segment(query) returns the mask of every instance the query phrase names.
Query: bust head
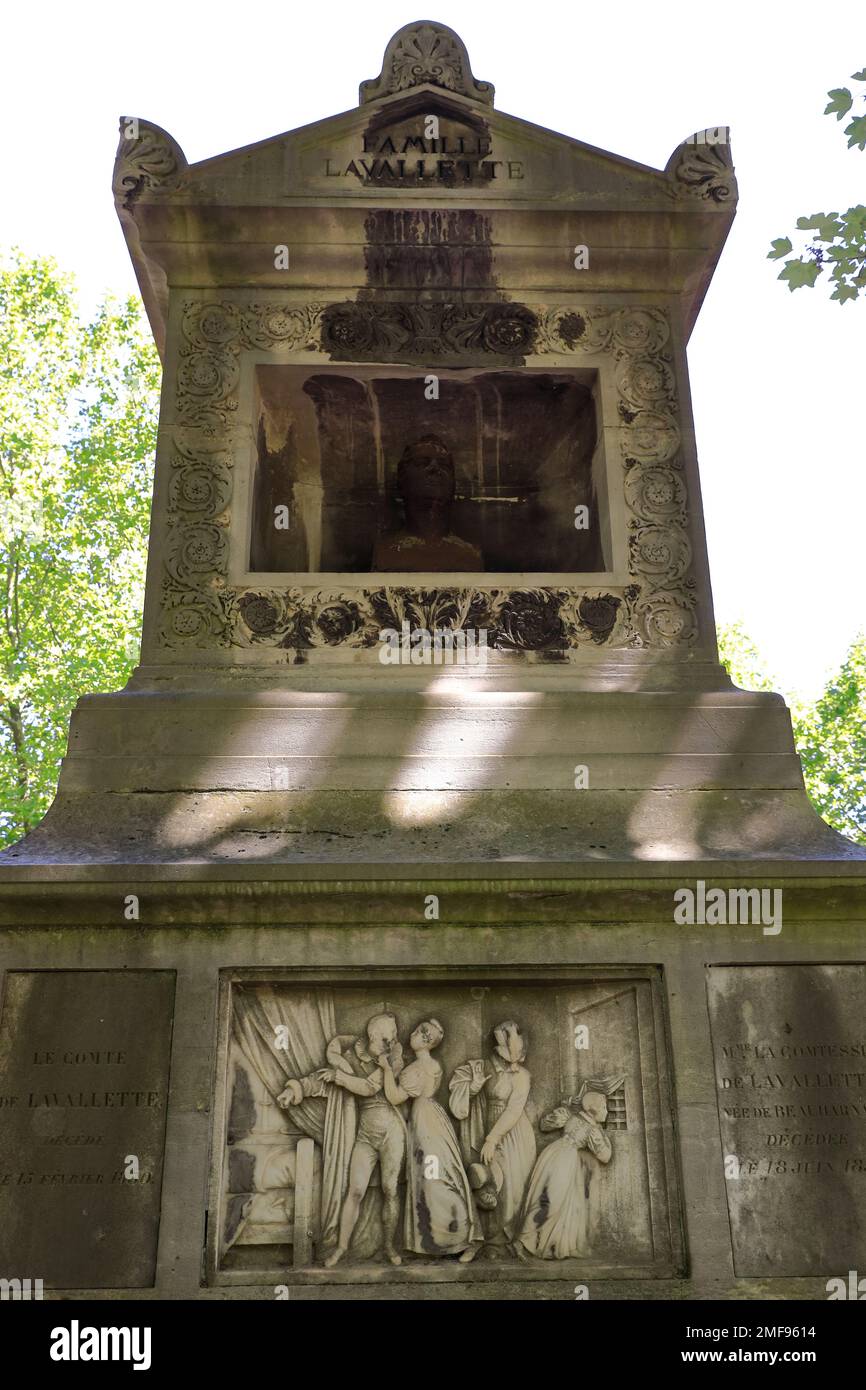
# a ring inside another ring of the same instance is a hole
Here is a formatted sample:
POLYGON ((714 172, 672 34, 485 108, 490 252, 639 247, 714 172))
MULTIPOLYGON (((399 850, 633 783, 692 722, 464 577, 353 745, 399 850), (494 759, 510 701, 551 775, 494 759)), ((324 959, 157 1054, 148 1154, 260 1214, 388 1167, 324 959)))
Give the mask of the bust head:
POLYGON ((404 526, 401 530, 379 537, 374 550, 372 568, 376 570, 445 571, 476 571, 484 568, 480 550, 473 544, 453 534, 451 528, 451 514, 456 492, 456 473, 453 455, 444 441, 437 435, 429 434, 407 443, 399 461, 397 471, 397 492, 403 504, 404 526))
POLYGON ((446 522, 457 487, 453 457, 445 444, 438 436, 430 434, 406 445, 398 465, 397 476, 399 493, 405 505, 407 525, 413 530, 413 518, 438 512, 444 515, 446 522))

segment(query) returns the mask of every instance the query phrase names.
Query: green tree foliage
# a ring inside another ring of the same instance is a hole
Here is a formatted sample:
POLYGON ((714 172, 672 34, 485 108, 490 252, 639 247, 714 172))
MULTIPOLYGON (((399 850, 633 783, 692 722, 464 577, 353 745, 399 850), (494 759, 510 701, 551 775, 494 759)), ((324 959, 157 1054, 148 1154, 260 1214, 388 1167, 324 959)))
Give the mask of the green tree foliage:
MULTIPOLYGON (((778 278, 787 282, 790 291, 806 286, 813 287, 825 268, 829 268, 829 279, 833 286, 832 299, 842 303, 855 298, 866 288, 866 206, 859 205, 842 212, 819 213, 797 219, 798 230, 813 232, 811 241, 800 256, 787 259, 778 278)), ((830 99, 824 114, 833 115, 840 121, 851 114, 856 99, 847 87, 828 92, 830 99)), ((866 150, 866 113, 852 116, 845 129, 849 148, 856 146, 860 151, 866 150)), ((784 237, 773 240, 768 258, 775 260, 788 256, 793 249, 791 239, 784 237)), ((866 82, 866 68, 852 75, 852 80, 861 83, 866 82)), ((866 101, 866 94, 858 94, 857 100, 866 101)))
POLYGON ((106 300, 89 323, 80 316, 74 283, 51 259, 30 259, 14 252, 0 259, 0 843, 12 843, 40 820, 52 798, 72 707, 81 694, 123 686, 137 657, 161 368, 137 301, 106 300))
MULTIPOLYGON (((807 790, 816 809, 831 826, 855 841, 866 843, 866 633, 856 637, 838 673, 829 680, 822 694, 813 702, 790 700, 795 740, 802 763, 807 790)), ((777 685, 767 674, 761 655, 740 622, 719 628, 719 654, 735 684, 745 689, 772 690, 777 685)))
POLYGON ((826 821, 851 838, 866 843, 866 636, 865 632, 854 641, 838 674, 829 681, 815 705, 796 711, 795 734, 810 795, 826 821))
POLYGON ((735 685, 743 689, 761 691, 775 691, 778 685, 767 671, 766 665, 757 647, 747 632, 742 622, 738 621, 733 623, 719 626, 718 637, 720 657, 735 685))

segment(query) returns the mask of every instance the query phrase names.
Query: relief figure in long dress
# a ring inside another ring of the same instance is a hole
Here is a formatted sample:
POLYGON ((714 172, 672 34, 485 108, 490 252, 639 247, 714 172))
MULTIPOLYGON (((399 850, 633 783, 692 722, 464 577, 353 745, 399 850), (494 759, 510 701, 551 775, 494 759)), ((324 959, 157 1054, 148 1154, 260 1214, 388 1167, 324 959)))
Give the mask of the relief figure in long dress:
POLYGON ((464 1264, 473 1258, 484 1240, 456 1135, 446 1110, 434 1099, 442 1081, 442 1068, 430 1053, 444 1038, 444 1027, 434 1018, 418 1024, 408 1040, 415 1057, 396 1077, 387 1057, 381 1058, 385 1094, 395 1107, 411 1099, 404 1222, 404 1241, 407 1251, 430 1257, 457 1255, 464 1264))
POLYGON ((457 1068, 450 1079, 450 1110, 460 1123, 461 1144, 478 1205, 485 1209, 486 1241, 492 1245, 511 1245, 536 1155, 536 1138, 526 1110, 531 1084, 530 1074, 524 1064, 527 1044, 518 1024, 508 1019, 493 1028, 494 1052, 489 1061, 474 1058, 457 1068))
POLYGON ((571 1105, 563 1105, 546 1114, 539 1123, 543 1131, 562 1130, 562 1137, 543 1149, 534 1166, 521 1215, 517 1241, 527 1254, 542 1259, 562 1259, 587 1256, 590 1252, 589 1229, 589 1194, 591 1179, 590 1163, 609 1164, 613 1153, 611 1143, 603 1128, 607 1117, 607 1099, 603 1093, 588 1090, 581 1096, 577 1113, 571 1105))

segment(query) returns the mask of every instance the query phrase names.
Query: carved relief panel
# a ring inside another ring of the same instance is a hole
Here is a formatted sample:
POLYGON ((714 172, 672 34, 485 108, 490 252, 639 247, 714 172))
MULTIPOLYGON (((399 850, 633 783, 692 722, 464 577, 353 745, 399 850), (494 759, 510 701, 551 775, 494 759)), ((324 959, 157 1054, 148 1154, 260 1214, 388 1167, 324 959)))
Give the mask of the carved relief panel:
POLYGON ((380 978, 298 978, 298 971, 270 976, 241 971, 224 980, 210 1229, 209 1274, 217 1282, 454 1278, 485 1279, 517 1270, 542 1278, 566 1278, 579 1270, 671 1275, 680 1260, 679 1213, 659 976, 652 971, 573 973, 553 981, 533 973, 464 977, 462 972, 410 982, 385 971, 380 978))

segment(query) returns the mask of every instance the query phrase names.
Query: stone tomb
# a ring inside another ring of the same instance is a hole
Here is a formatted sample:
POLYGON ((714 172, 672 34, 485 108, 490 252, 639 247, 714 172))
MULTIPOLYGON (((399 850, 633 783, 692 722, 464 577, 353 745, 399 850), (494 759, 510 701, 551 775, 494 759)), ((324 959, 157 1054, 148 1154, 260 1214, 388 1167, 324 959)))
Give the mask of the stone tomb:
MULTIPOLYGON (((164 368, 141 659, 124 691, 86 696, 75 709, 55 802, 42 823, 0 857, 0 1275, 117 1299, 146 1286, 159 1298, 365 1298, 570 1298, 580 1284, 595 1298, 815 1297, 864 1261, 864 852, 821 822, 808 802, 783 700, 734 688, 718 661, 685 347, 733 219, 737 189, 725 127, 686 138, 659 170, 502 114, 451 29, 424 21, 399 30, 354 110, 190 166, 172 136, 144 119, 123 118, 114 177, 115 201, 164 368), (674 914, 683 889, 779 903, 770 932, 760 915, 674 914)), ((761 333, 743 305, 743 334, 761 333)))

